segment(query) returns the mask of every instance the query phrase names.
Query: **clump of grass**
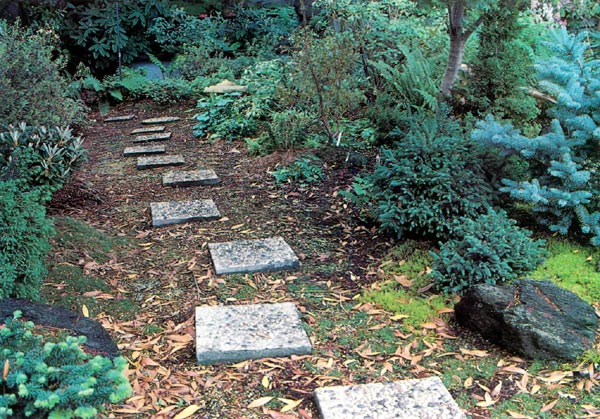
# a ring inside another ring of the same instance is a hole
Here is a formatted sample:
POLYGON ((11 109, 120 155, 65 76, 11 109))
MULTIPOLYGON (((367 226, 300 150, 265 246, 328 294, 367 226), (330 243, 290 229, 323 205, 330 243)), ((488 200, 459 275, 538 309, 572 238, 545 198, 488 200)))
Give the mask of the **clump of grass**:
POLYGON ((596 248, 573 243, 563 239, 550 239, 547 245, 549 256, 544 264, 531 273, 530 277, 536 279, 547 279, 551 280, 558 285, 576 294, 586 302, 592 303, 600 301, 600 273, 598 270, 598 264, 600 261, 600 250, 596 248))
POLYGON ((431 259, 428 246, 414 241, 408 241, 393 249, 381 264, 379 268, 384 281, 376 284, 362 294, 361 299, 364 302, 374 303, 391 312, 408 316, 403 322, 406 325, 417 326, 435 317, 439 317, 439 310, 450 307, 454 304, 450 297, 443 295, 428 294, 424 289, 431 281, 428 276, 431 259))

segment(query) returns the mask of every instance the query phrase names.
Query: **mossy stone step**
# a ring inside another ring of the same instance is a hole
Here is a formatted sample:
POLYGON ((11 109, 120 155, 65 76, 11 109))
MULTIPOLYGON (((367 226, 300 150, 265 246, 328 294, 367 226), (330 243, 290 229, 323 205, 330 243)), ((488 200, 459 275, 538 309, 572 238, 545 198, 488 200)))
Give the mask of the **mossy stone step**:
POLYGON ((198 221, 207 221, 219 219, 221 216, 213 200, 209 199, 197 200, 173 202, 163 202, 151 203, 151 208, 152 224, 154 227, 198 221))
POLYGON ((201 186, 218 184, 220 181, 214 170, 193 170, 191 171, 173 171, 163 175, 162 181, 164 186, 182 187, 191 186, 201 186))
POLYGON ((157 124, 176 122, 182 119, 179 117, 165 116, 167 117, 158 117, 145 119, 140 122, 144 125, 157 124))
POLYGON ((155 141, 161 141, 168 140, 170 139, 172 134, 171 132, 166 132, 168 133, 158 133, 146 135, 142 135, 136 136, 133 140, 134 143, 150 142, 155 141))
POLYGON ((135 115, 131 114, 127 115, 124 115, 111 117, 104 119, 104 122, 120 122, 127 121, 131 120, 135 118, 135 115))
POLYGON ((164 131, 166 127, 164 126, 147 126, 149 127, 144 127, 135 129, 131 131, 130 135, 146 134, 153 133, 163 132, 164 131))
POLYGON ((146 146, 142 146, 126 147, 124 150, 124 156, 128 157, 129 156, 135 156, 151 154, 164 154, 166 151, 166 147, 163 145, 148 145, 146 146))
POLYGON ((233 363, 245 360, 310 354, 312 350, 312 345, 302 325, 298 311, 292 302, 274 304, 239 305, 231 306, 204 306, 196 308, 196 353, 198 364, 214 364, 233 363))
POLYGON ((208 248, 217 274, 249 273, 251 272, 272 271, 294 269, 299 268, 299 261, 295 253, 282 237, 274 237, 265 239, 253 240, 246 240, 218 243, 209 243, 208 248))
POLYGON ((179 166, 185 164, 184 156, 178 155, 163 155, 161 156, 150 156, 138 157, 137 164, 137 169, 148 169, 169 166, 179 166))

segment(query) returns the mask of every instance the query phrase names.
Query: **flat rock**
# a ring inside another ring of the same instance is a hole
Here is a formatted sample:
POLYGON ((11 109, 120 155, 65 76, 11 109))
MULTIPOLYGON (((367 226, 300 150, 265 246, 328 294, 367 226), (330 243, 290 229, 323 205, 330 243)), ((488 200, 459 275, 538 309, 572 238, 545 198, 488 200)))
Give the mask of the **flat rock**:
POLYGON ((149 154, 162 154, 166 152, 166 149, 164 145, 149 145, 147 146, 142 146, 126 147, 124 151, 124 156, 135 156, 149 154))
POLYGON ((206 221, 219 219, 221 216, 213 200, 208 199, 206 200, 197 200, 174 202, 165 202, 151 203, 151 207, 152 223, 154 227, 160 226, 183 223, 194 221, 206 221))
POLYGON ((148 142, 155 141, 160 141, 167 140, 171 138, 171 132, 166 132, 168 133, 159 133, 146 135, 142 135, 136 136, 133 140, 134 143, 148 142))
POLYGON ((430 377, 423 379, 416 379, 386 383, 377 383, 348 386, 338 386, 315 389, 315 397, 322 419, 462 419, 467 418, 438 377, 430 377))
POLYGON ((455 306, 456 320, 464 326, 476 331, 489 340, 520 356, 533 359, 574 360, 586 350, 593 346, 599 321, 594 308, 570 291, 561 288, 549 280, 521 279, 506 285, 478 284, 470 288, 455 306))
POLYGON ((87 340, 83 347, 89 352, 110 357, 115 357, 120 354, 117 346, 112 339, 107 331, 95 320, 85 317, 78 313, 59 307, 43 304, 36 303, 23 299, 0 299, 0 324, 3 324, 6 319, 13 316, 14 311, 19 310, 22 312, 22 320, 31 321, 35 324, 52 328, 57 328, 66 330, 70 336, 85 336, 87 340))
POLYGON ((239 92, 243 92, 247 91, 247 86, 238 85, 228 80, 223 81, 218 83, 214 85, 206 87, 203 92, 210 93, 224 93, 239 92))
POLYGON ((246 240, 208 244, 209 251, 217 274, 247 273, 250 272, 271 271, 298 268, 300 262, 294 252, 282 237, 275 237, 266 239, 254 240, 246 240))
POLYGON ((144 134, 162 132, 164 131, 166 127, 164 126, 147 126, 149 127, 144 127, 135 129, 129 134, 132 135, 144 134))
POLYGON ((224 306, 204 306, 196 308, 196 354, 199 364, 214 364, 239 362, 245 360, 310 354, 312 350, 312 345, 302 325, 299 314, 294 304, 290 302, 285 303, 250 305, 224 306))
POLYGON ((163 176, 162 181, 164 186, 197 186, 218 184, 220 181, 214 170, 195 170, 191 171, 175 171, 168 173, 163 176))
POLYGON ((118 122, 127 121, 131 120, 135 118, 135 115, 131 114, 130 115, 126 115, 118 116, 111 117, 104 119, 104 122, 118 122))
POLYGON ((157 117, 153 118, 145 119, 141 121, 141 124, 147 125, 152 124, 158 124, 174 122, 178 121, 182 118, 178 117, 172 117, 166 116, 168 117, 157 117))
POLYGON ((137 169, 145 169, 161 167, 168 166, 177 166, 185 164, 184 156, 178 155, 164 155, 160 156, 152 156, 138 157, 137 164, 137 169))

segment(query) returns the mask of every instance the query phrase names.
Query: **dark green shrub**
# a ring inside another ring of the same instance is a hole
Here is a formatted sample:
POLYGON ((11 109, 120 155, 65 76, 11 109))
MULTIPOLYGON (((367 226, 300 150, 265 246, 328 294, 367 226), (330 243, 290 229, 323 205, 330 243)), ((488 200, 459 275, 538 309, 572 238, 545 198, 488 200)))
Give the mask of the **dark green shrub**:
POLYGON ((8 132, 0 133, 0 179, 9 177, 19 179, 22 189, 41 188, 42 195, 40 199, 49 200, 53 192, 61 188, 85 159, 85 152, 81 137, 73 135, 70 128, 58 128, 30 127, 22 123, 17 127, 10 127, 8 132))
POLYGON ((82 107, 78 101, 68 96, 68 84, 61 74, 64 65, 60 59, 52 59, 56 52, 52 42, 56 34, 49 31, 32 33, 16 24, 10 25, 0 19, 0 79, 0 91, 2 95, 0 102, 0 126, 17 123, 22 121, 32 125, 57 126, 69 125, 82 120, 82 107))
POLYGON ((46 255, 50 249, 49 238, 54 232, 52 224, 45 216, 45 208, 40 202, 40 191, 22 192, 15 181, 10 181, 0 181, 0 298, 13 297, 35 299, 39 297, 39 289, 47 272, 44 263, 46 255))
POLYGON ((482 214, 475 218, 465 217, 455 221, 452 239, 442 244, 438 253, 432 252, 433 260, 431 276, 439 289, 451 293, 459 293, 476 284, 485 283, 495 284, 512 280, 534 270, 545 259, 544 240, 535 240, 530 239, 531 234, 528 230, 519 228, 514 220, 508 218, 504 211, 496 212, 490 208, 487 214, 482 214))
POLYGON ((436 240, 448 238, 454 230, 454 220, 460 217, 486 212, 491 202, 491 191, 486 181, 477 156, 471 144, 464 139, 457 124, 443 119, 439 124, 435 118, 427 116, 423 118, 414 118, 411 131, 402 136, 393 148, 385 148, 381 150, 380 161, 372 174, 357 178, 351 197, 358 203, 366 206, 381 224, 382 228, 400 237, 410 234, 436 240))
POLYGON ((34 334, 34 323, 19 321, 20 313, 16 312, 13 319, 8 319, 0 330, 0 364, 4 366, 5 373, 0 377, 0 419, 9 418, 18 413, 25 416, 44 415, 51 419, 74 418, 95 418, 105 403, 118 403, 131 394, 131 387, 124 373, 127 363, 125 359, 120 357, 113 360, 100 356, 92 357, 81 350, 80 344, 85 343, 85 337, 76 337, 55 338, 34 334))

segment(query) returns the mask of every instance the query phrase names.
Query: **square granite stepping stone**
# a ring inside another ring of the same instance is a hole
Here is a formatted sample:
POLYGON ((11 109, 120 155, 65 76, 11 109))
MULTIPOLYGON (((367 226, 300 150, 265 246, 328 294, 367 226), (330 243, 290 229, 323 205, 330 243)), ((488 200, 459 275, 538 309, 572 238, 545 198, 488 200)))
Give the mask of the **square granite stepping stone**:
POLYGON ((161 156, 154 156, 138 157, 137 164, 137 169, 145 169, 161 167, 168 166, 177 166, 185 164, 184 158, 180 155, 165 155, 161 156))
POLYGON ((211 185, 218 184, 220 180, 217 176, 214 170, 194 170, 192 171, 174 171, 163 175, 162 181, 164 186, 192 186, 211 185))
POLYGON ((151 203, 152 225, 155 227, 194 221, 207 221, 219 219, 221 216, 213 200, 209 199, 205 200, 198 200, 175 202, 165 202, 151 203))
POLYGON ((312 345, 302 325, 299 314, 294 304, 290 302, 285 303, 229 306, 208 306, 196 307, 196 354, 199 364, 206 364, 233 363, 245 360, 310 354, 312 350, 312 345))
POLYGON ((166 149, 164 145, 149 145, 147 146, 142 146, 126 147, 124 151, 124 156, 135 156, 149 154, 162 154, 166 152, 166 149))
POLYGON ((146 135, 142 135, 136 136, 133 140, 134 143, 157 141, 167 140, 171 138, 171 132, 166 132, 168 133, 161 133, 146 135))
POLYGON ((165 126, 151 126, 147 127, 144 127, 135 129, 129 134, 132 135, 144 134, 162 132, 165 130, 165 126))
POLYGON ((267 239, 253 240, 247 240, 219 243, 208 244, 209 251, 217 274, 247 273, 251 272, 270 271, 289 269, 296 269, 299 265, 299 261, 294 252, 282 237, 276 237, 267 239))
POLYGON ((135 118, 135 115, 131 114, 130 115, 126 115, 118 116, 111 117, 104 119, 104 122, 118 122, 127 121, 131 120, 135 118))
POLYGON ((141 124, 147 125, 148 124, 157 124, 175 122, 180 120, 182 118, 178 117, 154 117, 156 118, 152 118, 146 119, 141 121, 141 124))
POLYGON ((315 397, 322 419, 462 419, 466 418, 438 376, 423 379, 415 379, 395 382, 319 388, 315 390, 315 397))

